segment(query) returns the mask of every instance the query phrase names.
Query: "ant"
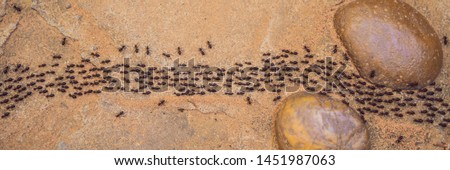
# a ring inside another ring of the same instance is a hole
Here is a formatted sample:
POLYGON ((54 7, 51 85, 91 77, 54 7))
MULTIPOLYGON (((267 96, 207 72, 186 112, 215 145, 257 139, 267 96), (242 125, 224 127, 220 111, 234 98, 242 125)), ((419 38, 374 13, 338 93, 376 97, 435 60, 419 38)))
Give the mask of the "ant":
POLYGON ((97 57, 100 57, 100 54, 97 52, 94 53, 93 51, 91 54, 91 56, 99 58, 97 57))
POLYGON ((401 118, 402 116, 403 118, 403 114, 397 113, 394 114, 394 115, 401 118))
POLYGON ((342 100, 342 103, 346 104, 344 105, 349 105, 349 102, 345 100, 342 100))
POLYGON ((7 110, 11 110, 15 108, 15 105, 11 105, 6 107, 7 110))
POLYGON ((125 113, 124 111, 121 111, 115 116, 116 118, 123 117, 125 113))
POLYGON ((332 50, 333 54, 336 54, 338 50, 337 47, 338 49, 337 45, 334 45, 333 52, 332 50))
POLYGON ((210 41, 207 41, 208 48, 211 49, 213 48, 213 46, 210 41))
POLYGON ((3 119, 4 119, 10 116, 10 112, 6 112, 0 117, 3 119))
POLYGON ((252 102, 250 97, 247 97, 246 100, 249 106, 250 104, 251 106, 252 102))
POLYGON ((199 53, 200 51, 201 55, 205 55, 205 53, 203 49, 204 48, 199 48, 199 53))
POLYGON ((9 70, 9 66, 6 66, 3 71, 3 74, 8 74, 9 70))
POLYGON ((62 58, 61 55, 57 54, 55 54, 54 56, 53 54, 53 59, 61 59, 62 58))
POLYGON ((133 46, 135 47, 135 53, 139 53, 139 50, 138 45, 133 46))
POLYGON ((275 102, 281 99, 281 96, 278 96, 274 98, 273 101, 275 102))
POLYGON ((414 119, 414 122, 418 123, 422 123, 423 121, 423 119, 414 119))
POLYGON ((124 52, 122 51, 126 50, 126 46, 124 45, 123 45, 122 46, 118 48, 119 53, 120 52, 124 52))
POLYGON ((164 53, 162 55, 168 58, 172 57, 169 55, 171 54, 164 53))
POLYGON ((150 55, 151 53, 149 46, 146 46, 146 55, 150 55))
POLYGON ((310 47, 304 46, 304 50, 308 53, 309 53, 312 51, 308 48, 310 47))
POLYGON ((404 138, 404 136, 399 136, 397 140, 396 139, 396 143, 400 143, 404 138))
POLYGON ((182 55, 182 51, 181 47, 178 47, 177 50, 178 54, 181 55, 182 55))
POLYGON ((108 59, 106 60, 101 61, 101 64, 106 64, 110 63, 111 60, 108 59))
POLYGON ((408 86, 411 87, 415 87, 419 85, 418 82, 411 82, 413 83, 409 83, 408 86))
POLYGON ((414 115, 416 113, 413 111, 407 111, 406 114, 410 115, 414 115))
POLYGON ((373 69, 370 73, 370 78, 374 78, 376 75, 375 69, 374 71, 373 69))
POLYGON ((21 7, 16 5, 15 3, 13 6, 13 7, 19 14, 22 10, 22 8, 21 7))
POLYGON ((65 37, 64 37, 61 42, 61 45, 65 46, 67 42, 67 38, 65 37))
POLYGON ((158 106, 163 106, 164 105, 166 101, 165 100, 161 100, 158 104, 158 106))
POLYGON ((443 40, 444 45, 448 45, 448 38, 449 37, 445 36, 444 35, 443 40))

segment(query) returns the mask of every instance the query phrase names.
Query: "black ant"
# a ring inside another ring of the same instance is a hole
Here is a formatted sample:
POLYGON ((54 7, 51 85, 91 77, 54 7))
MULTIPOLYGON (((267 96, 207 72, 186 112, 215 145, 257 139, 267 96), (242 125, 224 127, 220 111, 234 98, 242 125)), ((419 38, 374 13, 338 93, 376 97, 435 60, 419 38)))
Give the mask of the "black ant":
POLYGON ((67 38, 65 37, 64 37, 61 42, 61 45, 65 46, 67 42, 67 38))
POLYGON ((412 82, 407 84, 409 85, 407 86, 411 87, 415 87, 419 85, 418 82, 412 82))
POLYGON ((250 104, 251 106, 252 102, 250 97, 247 97, 246 100, 249 106, 250 104))
POLYGON ((168 58, 172 57, 169 55, 171 54, 164 53, 162 55, 168 58))
POLYGON ((8 74, 9 70, 9 66, 6 66, 3 71, 3 74, 8 74))
POLYGON ((375 69, 374 71, 373 69, 370 73, 370 78, 374 78, 376 75, 375 69))
POLYGON ((213 48, 213 46, 210 41, 207 41, 208 48, 211 49, 213 48))
POLYGON ((149 46, 146 46, 146 55, 150 55, 151 53, 149 46))
POLYGON ((308 48, 310 47, 304 46, 304 50, 308 53, 309 53, 312 51, 308 48))
POLYGON ((124 45, 123 45, 122 46, 118 48, 119 53, 120 52, 124 52, 122 51, 126 50, 126 46, 124 45))
POLYGON ((94 57, 98 57, 96 58, 100 57, 100 54, 97 52, 94 53, 93 51, 90 55, 94 57))
POLYGON ((389 112, 381 112, 380 115, 383 116, 388 116, 389 114, 389 112))
POLYGON ((139 49, 138 45, 135 45, 134 47, 135 49, 135 53, 139 53, 139 49))
POLYGON ((121 111, 114 117, 119 118, 117 117, 122 117, 126 114, 125 113, 124 111, 121 111))
POLYGON ((413 111, 407 111, 406 114, 410 115, 414 115, 416 113, 413 111))
POLYGON ((333 54, 336 54, 338 50, 337 47, 337 45, 334 45, 333 52, 332 50, 333 54))
POLYGON ((203 49, 204 48, 199 48, 199 53, 200 51, 201 55, 205 55, 205 53, 203 49))
POLYGON ((391 111, 395 112, 400 111, 400 108, 392 108, 391 111))
POLYGON ((423 121, 423 119, 414 119, 413 121, 417 123, 422 123, 423 121))
POLYGON ((427 92, 429 90, 426 88, 422 88, 418 90, 420 91, 418 92, 427 92))
POLYGON ((345 100, 342 100, 342 103, 346 104, 344 105, 349 105, 349 102, 345 100))
POLYGON ((6 112, 0 117, 3 119, 4 119, 10 116, 10 112, 6 112))
POLYGON ((401 118, 402 116, 403 118, 403 114, 397 113, 394 114, 394 115, 401 118))
POLYGON ((61 55, 57 54, 55 55, 53 55, 53 59, 61 59, 62 58, 61 55))
POLYGON ((406 94, 414 94, 414 91, 406 91, 406 94))
POLYGON ((109 59, 101 61, 101 64, 106 64, 110 63, 110 60, 109 59))
POLYGON ((166 101, 165 100, 161 100, 158 104, 158 106, 163 106, 164 105, 166 101))
POLYGON ((22 10, 23 9, 19 6, 15 4, 14 3, 13 7, 19 14, 22 10))
POLYGON ((278 96, 274 98, 273 101, 275 102, 281 99, 281 96, 278 96))
POLYGON ((448 38, 449 37, 445 36, 444 35, 443 40, 444 45, 448 45, 448 38))
POLYGON ((15 108, 15 105, 11 105, 6 107, 7 110, 11 110, 15 108))
POLYGON ((182 51, 181 47, 178 47, 177 50, 178 54, 181 55, 182 55, 182 51))
POLYGON ((404 138, 403 136, 399 136, 397 140, 396 139, 396 143, 400 143, 404 138))

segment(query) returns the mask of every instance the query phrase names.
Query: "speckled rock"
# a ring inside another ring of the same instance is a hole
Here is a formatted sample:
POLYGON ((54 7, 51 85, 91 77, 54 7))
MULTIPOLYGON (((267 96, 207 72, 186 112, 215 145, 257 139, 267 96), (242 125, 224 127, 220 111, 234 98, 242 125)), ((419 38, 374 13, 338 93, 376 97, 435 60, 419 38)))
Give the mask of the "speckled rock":
POLYGON ((298 93, 290 96, 284 100, 279 106, 276 112, 276 127, 277 141, 280 149, 369 149, 369 139, 368 132, 363 121, 356 112, 355 112, 347 105, 328 97, 316 94, 302 93, 298 93))
POLYGON ((373 83, 385 85, 389 87, 404 89, 408 89, 421 87, 434 80, 441 71, 443 54, 439 39, 436 33, 424 16, 412 7, 404 2, 396 0, 359 0, 348 4, 340 8, 335 14, 334 23, 337 32, 357 68, 362 76, 373 83))

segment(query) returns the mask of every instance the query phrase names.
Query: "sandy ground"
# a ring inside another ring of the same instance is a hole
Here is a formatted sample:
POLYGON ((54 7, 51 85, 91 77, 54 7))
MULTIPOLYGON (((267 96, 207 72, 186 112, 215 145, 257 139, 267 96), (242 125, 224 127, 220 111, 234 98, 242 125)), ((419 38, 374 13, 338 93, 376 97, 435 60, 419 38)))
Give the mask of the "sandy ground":
MULTIPOLYGON (((160 54, 165 53, 176 54, 178 46, 183 48, 183 55, 178 57, 184 62, 194 58, 197 63, 227 68, 238 62, 251 62, 260 67, 261 54, 268 52, 278 52, 282 49, 292 49, 304 53, 302 49, 305 44, 319 57, 331 56, 341 62, 343 49, 332 25, 334 11, 349 0, 329 0, 241 1, 218 0, 213 2, 205 0, 191 1, 143 1, 121 0, 98 1, 78 0, 23 0, 2 2, 0 14, 5 13, 0 24, 1 36, 0 67, 19 63, 29 66, 30 70, 38 72, 44 70, 37 65, 50 62, 53 54, 61 54, 64 60, 58 64, 79 63, 82 58, 91 58, 91 52, 97 52, 102 56, 91 59, 94 64, 108 58, 113 63, 122 63, 125 56, 131 58, 131 63, 145 63, 152 66, 170 66, 174 57, 167 59, 160 54), (211 41, 215 47, 207 50, 204 56, 199 54, 198 48, 207 48, 206 41, 211 41), (127 51, 121 53, 116 49, 122 45, 128 45, 127 51), (141 46, 141 52, 137 54, 133 52, 133 45, 141 46), (150 56, 144 53, 144 46, 149 46, 152 52, 150 56), (339 54, 331 54, 334 45, 338 45, 339 54), (63 46, 60 41, 67 37, 67 44, 63 46), (22 8, 19 13, 14 6, 22 8)), ((121 92, 84 96, 76 101, 65 95, 56 95, 53 99, 36 94, 19 103, 8 118, 0 120, 0 149, 277 149, 273 131, 273 112, 277 106, 273 99, 277 93, 250 93, 253 103, 249 106, 243 96, 228 96, 221 93, 201 96, 176 96, 169 92, 145 96, 121 92), (120 110, 125 112, 124 117, 115 117, 120 110), (166 102, 164 106, 157 106, 163 98, 166 102)), ((435 124, 413 123, 414 117, 381 116, 374 114, 366 114, 372 149, 448 149, 450 141, 450 128, 441 128, 435 124), (399 136, 405 137, 400 142, 396 142, 399 136)), ((405 0, 427 18, 440 37, 450 34, 450 0, 405 0)), ((444 67, 436 82, 444 91, 436 95, 448 100, 450 91, 449 80, 450 46, 444 46, 444 67)), ((449 118, 450 112, 444 116, 440 116, 435 119, 449 118)), ((52 69, 58 72, 64 72, 63 67, 52 69)), ((357 72, 351 64, 348 72, 357 72)), ((9 77, 2 75, 3 81, 9 77)), ((355 101, 349 104, 356 107, 355 101)))

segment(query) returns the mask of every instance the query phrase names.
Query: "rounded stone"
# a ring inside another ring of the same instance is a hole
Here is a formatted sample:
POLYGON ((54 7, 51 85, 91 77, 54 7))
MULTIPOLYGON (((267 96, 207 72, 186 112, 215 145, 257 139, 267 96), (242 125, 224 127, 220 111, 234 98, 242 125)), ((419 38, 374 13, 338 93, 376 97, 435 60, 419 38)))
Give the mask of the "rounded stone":
POLYGON ((277 109, 276 114, 275 126, 278 145, 280 149, 300 150, 321 149, 346 149, 369 149, 369 139, 368 132, 363 121, 357 113, 347 105, 341 102, 326 96, 316 94, 304 93, 297 93, 288 97, 280 103, 277 109))
POLYGON ((349 54, 362 77, 373 83, 399 89, 410 89, 422 87, 431 82, 436 78, 441 71, 443 54, 441 45, 438 36, 425 17, 412 7, 404 2, 397 0, 357 0, 346 5, 338 9, 335 15, 334 21, 334 25, 338 35, 342 41, 349 54))

